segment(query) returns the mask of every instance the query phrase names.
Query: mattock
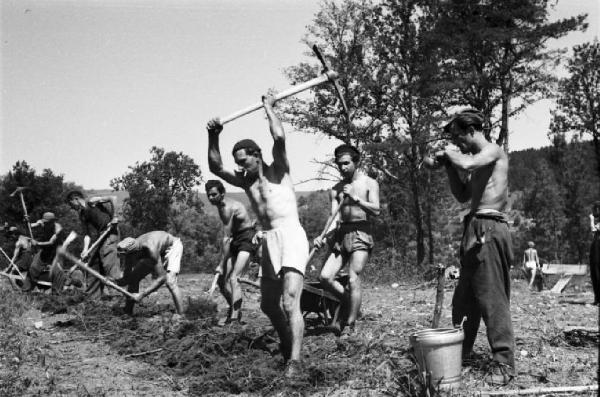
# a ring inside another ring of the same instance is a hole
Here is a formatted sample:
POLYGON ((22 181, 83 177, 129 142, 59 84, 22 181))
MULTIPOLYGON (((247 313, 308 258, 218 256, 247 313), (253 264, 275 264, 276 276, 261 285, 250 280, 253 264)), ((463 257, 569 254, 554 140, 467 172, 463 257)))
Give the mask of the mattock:
POLYGON ((9 195, 10 197, 14 197, 17 193, 20 195, 20 198, 25 217, 27 226, 29 233, 30 236, 33 240, 33 235, 30 223, 28 218, 28 214, 23 195, 23 191, 29 189, 26 187, 17 187, 16 190, 9 195))
MULTIPOLYGON (((338 80, 332 80, 334 88, 343 108, 346 120, 350 127, 350 116, 349 111, 340 86, 338 80)), ((311 47, 314 53, 321 63, 323 67, 322 73, 327 73, 330 69, 323 56, 320 50, 316 44, 311 47)))
MULTIPOLYGON (((344 98, 342 97, 339 85, 336 80, 338 77, 338 73, 329 68, 316 45, 313 45, 313 51, 324 67, 322 74, 317 77, 303 83, 292 86, 289 88, 274 95, 275 102, 299 93, 326 82, 332 82, 343 106, 347 119, 349 120, 348 110, 344 98)), ((264 107, 263 102, 258 102, 222 118, 219 120, 221 125, 223 125, 264 107)))

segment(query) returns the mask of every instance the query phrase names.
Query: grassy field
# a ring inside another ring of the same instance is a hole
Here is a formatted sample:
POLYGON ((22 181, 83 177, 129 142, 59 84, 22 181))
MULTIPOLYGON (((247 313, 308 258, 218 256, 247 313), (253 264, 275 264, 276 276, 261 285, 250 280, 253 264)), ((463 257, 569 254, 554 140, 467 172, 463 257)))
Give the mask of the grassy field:
MULTIPOLYGON (((41 292, 26 294, 14 291, 3 280, 0 286, 0 395, 105 396, 307 395, 336 396, 422 395, 407 337, 416 330, 428 327, 432 317, 435 295, 435 284, 401 285, 394 289, 389 285, 370 285, 365 288, 362 315, 355 334, 341 338, 325 332, 314 315, 308 315, 303 351, 304 375, 290 381, 282 378, 282 359, 276 352, 277 342, 266 318, 258 309, 259 295, 253 287, 244 287, 244 324, 218 326, 218 319, 224 315, 225 301, 219 296, 207 297, 211 275, 181 275, 181 285, 186 297, 187 308, 185 320, 172 322, 173 307, 166 289, 148 298, 132 317, 122 314, 123 297, 111 294, 99 302, 86 302, 80 294, 72 292, 57 297, 41 292)), ((481 391, 584 385, 596 385, 598 381, 598 334, 568 330, 575 328, 598 327, 598 308, 591 305, 592 297, 587 279, 581 279, 561 295, 528 291, 522 279, 513 282, 512 309, 516 340, 518 378, 506 388, 492 389, 483 382, 489 350, 483 325, 475 346, 480 358, 462 369, 462 386, 454 395, 479 395, 481 391)), ((441 326, 450 326, 450 301, 453 285, 448 285, 441 326)), ((598 395, 595 391, 576 395, 598 395)))

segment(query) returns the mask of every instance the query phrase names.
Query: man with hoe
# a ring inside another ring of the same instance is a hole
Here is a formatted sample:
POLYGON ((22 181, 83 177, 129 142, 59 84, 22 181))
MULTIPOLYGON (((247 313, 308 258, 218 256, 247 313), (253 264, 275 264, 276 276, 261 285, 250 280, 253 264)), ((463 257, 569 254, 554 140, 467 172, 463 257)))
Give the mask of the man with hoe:
POLYGON ((229 183, 244 189, 263 228, 261 270, 261 309, 269 318, 280 338, 281 350, 286 366, 285 376, 293 377, 300 373, 300 356, 304 327, 304 322, 300 306, 300 297, 302 292, 304 275, 308 254, 308 243, 305 232, 299 222, 296 199, 286 152, 285 135, 281 122, 273 110, 274 98, 270 96, 263 96, 262 101, 269 121, 270 131, 274 142, 272 150, 273 163, 269 164, 264 163, 260 147, 250 139, 241 140, 234 145, 232 152, 236 164, 242 169, 239 173, 224 170, 219 148, 219 134, 222 130, 222 126, 217 118, 208 122, 209 145, 208 154, 210 171, 229 183))
MULTIPOLYGON (((339 212, 341 221, 338 227, 326 236, 332 254, 321 270, 320 279, 322 284, 340 299, 342 316, 338 316, 338 322, 332 325, 333 331, 339 335, 347 325, 352 333, 359 312, 362 299, 362 293, 360 275, 369 258, 370 253, 374 243, 372 235, 370 218, 378 215, 380 211, 378 182, 359 171, 360 152, 354 147, 349 145, 341 145, 336 148, 334 152, 336 164, 342 177, 341 181, 334 186, 330 192, 331 210, 331 216, 335 216, 339 212), (348 267, 348 284, 346 288, 335 278, 338 272, 347 265, 348 267)), ((323 240, 316 238, 314 243, 317 248, 324 244, 323 240)))
POLYGON ((210 180, 204 185, 210 203, 217 207, 220 218, 224 225, 225 233, 225 240, 223 250, 223 257, 217 270, 220 275, 219 280, 219 286, 223 295, 229 304, 229 308, 226 323, 241 321, 242 291, 238 281, 238 277, 249 262, 255 250, 253 242, 256 232, 255 222, 250 218, 244 204, 225 196, 225 188, 219 180, 210 180))
MULTIPOLYGON (((82 262, 88 262, 89 267, 112 279, 117 280, 121 278, 122 274, 117 253, 117 244, 119 240, 118 229, 118 219, 116 215, 116 196, 93 197, 86 200, 82 192, 74 189, 66 195, 66 200, 72 209, 78 212, 84 233, 84 245, 81 257, 82 262), (95 252, 89 252, 90 245, 92 238, 97 239, 110 227, 110 231, 95 252)), ((98 299, 102 296, 103 286, 100 280, 89 276, 86 293, 93 299, 98 299)))
POLYGON ((56 250, 59 243, 58 239, 59 235, 62 230, 62 226, 57 222, 54 213, 50 212, 45 212, 40 220, 30 225, 34 229, 40 228, 39 237, 39 242, 37 239, 31 240, 31 245, 38 248, 29 269, 28 275, 23 287, 23 291, 29 291, 33 289, 40 276, 52 263, 56 254, 56 250))
POLYGON ((514 351, 515 346, 510 309, 510 267, 513 257, 513 250, 506 217, 503 213, 508 200, 508 159, 506 153, 497 145, 486 140, 483 131, 483 116, 479 111, 469 109, 456 114, 444 128, 444 132, 461 151, 456 151, 449 147, 437 153, 433 159, 427 157, 425 164, 434 167, 444 166, 448 176, 451 192, 460 203, 471 201, 470 212, 464 219, 464 229, 461 245, 461 277, 454 293, 452 316, 455 326, 463 324, 465 336, 463 344, 463 358, 470 357, 482 317, 487 327, 487 335, 493 356, 486 382, 495 385, 507 385, 515 375, 514 351))
POLYGON ((132 315, 134 304, 155 291, 165 283, 172 296, 177 314, 182 316, 183 312, 182 295, 177 283, 177 277, 180 271, 180 264, 183 252, 183 246, 181 240, 164 231, 154 231, 143 234, 137 238, 127 237, 117 244, 118 254, 123 257, 125 274, 122 280, 117 280, 120 285, 128 284, 128 292, 132 292, 136 299, 126 299, 125 313, 132 315), (149 274, 153 274, 155 279, 149 287, 139 294, 139 282, 149 274))

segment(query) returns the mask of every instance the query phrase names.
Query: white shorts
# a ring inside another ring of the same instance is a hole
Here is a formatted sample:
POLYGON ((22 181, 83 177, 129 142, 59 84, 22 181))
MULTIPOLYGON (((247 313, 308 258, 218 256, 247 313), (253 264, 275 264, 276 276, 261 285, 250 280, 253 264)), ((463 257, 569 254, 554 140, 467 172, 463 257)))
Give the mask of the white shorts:
POLYGON ((183 250, 183 246, 181 241, 179 238, 175 238, 173 244, 167 249, 164 260, 165 260, 164 266, 167 271, 176 274, 180 273, 180 264, 182 256, 183 250))
POLYGON ((272 279, 279 279, 282 267, 292 268, 304 275, 309 253, 309 246, 305 231, 299 223, 295 224, 287 225, 274 229, 266 231, 264 234, 262 244, 262 255, 260 276, 272 279))
POLYGON ((529 261, 525 263, 525 268, 530 269, 535 269, 537 266, 535 261, 529 261))

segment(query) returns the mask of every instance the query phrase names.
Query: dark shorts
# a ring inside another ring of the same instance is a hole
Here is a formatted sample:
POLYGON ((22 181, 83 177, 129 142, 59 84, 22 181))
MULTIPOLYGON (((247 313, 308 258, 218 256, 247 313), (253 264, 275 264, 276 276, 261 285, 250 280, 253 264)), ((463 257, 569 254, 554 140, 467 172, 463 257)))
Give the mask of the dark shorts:
POLYGON ((372 235, 371 225, 370 222, 364 221, 354 222, 343 223, 335 230, 328 234, 327 239, 331 251, 335 254, 349 255, 353 252, 358 251, 371 251, 374 245, 374 241, 372 235))
POLYGON ((256 233, 256 229, 253 227, 249 228, 238 231, 232 235, 232 240, 230 244, 230 252, 231 256, 237 256, 239 252, 244 251, 249 252, 252 256, 256 250, 256 246, 252 242, 253 237, 256 233))

